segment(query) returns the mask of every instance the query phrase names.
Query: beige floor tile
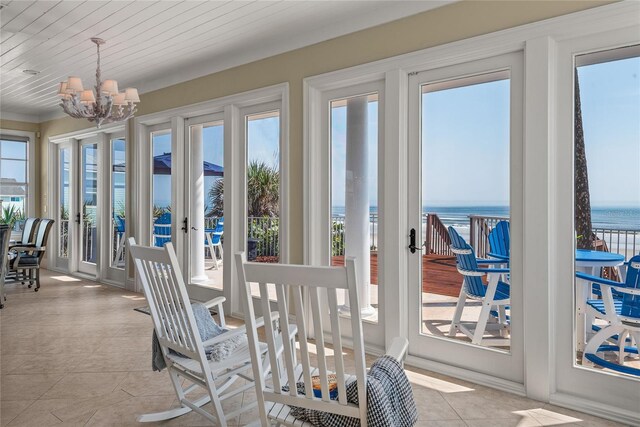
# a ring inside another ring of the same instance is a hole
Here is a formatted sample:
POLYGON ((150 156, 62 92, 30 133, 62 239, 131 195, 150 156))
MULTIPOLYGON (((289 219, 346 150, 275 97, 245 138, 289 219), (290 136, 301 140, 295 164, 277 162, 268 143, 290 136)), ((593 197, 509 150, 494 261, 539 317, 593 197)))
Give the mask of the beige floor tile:
POLYGON ((142 371, 151 371, 151 352, 148 350, 143 352, 127 352, 125 357, 120 358, 114 357, 114 353, 106 353, 98 352, 75 357, 69 362, 69 366, 72 372, 119 372, 142 371))
POLYGON ((63 374, 44 374, 12 375, 3 375, 0 381, 0 388, 1 400, 14 400, 37 399, 41 397, 46 392, 62 379, 63 374))
POLYGON ((13 373, 13 371, 25 362, 25 357, 22 355, 2 355, 0 358, 0 374, 8 374, 13 373))
POLYGON ((41 397, 45 399, 77 398, 77 399, 94 397, 108 394, 114 391, 118 385, 127 374, 125 373, 68 373, 53 387, 41 397))
POLYGON ((122 380, 117 386, 117 390, 122 390, 132 396, 157 396, 164 395, 175 396, 175 391, 172 385, 170 377, 166 371, 158 372, 149 371, 143 372, 130 372, 126 374, 122 380))
MULTIPOLYGON (((0 313, 0 342, 2 346, 1 371, 2 425, 21 425, 37 427, 50 425, 71 426, 91 425, 104 426, 141 426, 135 421, 139 415, 178 406, 167 372, 155 373, 150 368, 151 317, 132 310, 147 304, 141 295, 44 271, 43 286, 39 293, 15 286, 9 287, 9 303, 0 313)), ((614 427, 618 424, 580 413, 534 401, 428 371, 407 367, 419 414, 418 427, 568 425, 614 427)), ((208 426, 207 420, 194 412, 162 423, 151 423, 143 426, 208 426)), ((255 390, 249 390, 222 405, 228 411, 255 400, 255 390)), ((231 426, 248 424, 259 417, 255 409, 229 422, 231 426)), ((352 355, 346 350, 347 365, 352 367, 352 355)), ((235 319, 229 319, 230 324, 236 326, 243 323, 235 319)), ((370 365, 376 357, 366 356, 370 365)), ((244 381, 239 381, 232 388, 241 386, 244 381)))
POLYGON ((31 400, 23 400, 19 401, 2 401, 0 404, 0 425, 5 426, 31 405, 35 401, 31 400))
MULTIPOLYGON (((142 426, 136 420, 138 416, 147 413, 163 411, 169 409, 173 399, 171 396, 155 396, 152 400, 147 397, 133 397, 126 401, 122 402, 99 409, 89 420, 86 425, 89 426, 119 426, 123 427, 128 426, 142 426)), ((160 423, 145 423, 143 426, 164 425, 160 423)))

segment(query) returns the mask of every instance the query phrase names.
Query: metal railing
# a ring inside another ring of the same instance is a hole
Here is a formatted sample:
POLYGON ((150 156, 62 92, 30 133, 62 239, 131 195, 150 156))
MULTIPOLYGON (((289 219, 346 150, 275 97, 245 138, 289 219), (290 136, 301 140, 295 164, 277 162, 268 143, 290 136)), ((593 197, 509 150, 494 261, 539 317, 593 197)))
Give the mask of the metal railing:
MULTIPOLYGON (((341 256, 345 255, 345 215, 332 215, 332 256, 341 256)), ((370 213, 369 218, 369 242, 371 251, 377 251, 378 245, 378 241, 379 221, 377 213, 370 213)))

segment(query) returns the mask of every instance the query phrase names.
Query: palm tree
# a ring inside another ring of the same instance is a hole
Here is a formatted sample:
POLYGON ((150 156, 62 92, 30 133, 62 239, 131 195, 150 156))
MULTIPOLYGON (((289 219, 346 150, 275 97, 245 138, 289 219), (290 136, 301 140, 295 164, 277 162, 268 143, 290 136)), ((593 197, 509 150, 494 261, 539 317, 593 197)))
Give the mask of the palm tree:
POLYGON ((593 249, 594 238, 592 230, 592 224, 588 172, 581 109, 580 90, 577 70, 576 68, 574 78, 575 83, 574 127, 575 161, 575 177, 574 181, 575 191, 575 228, 577 236, 577 248, 582 249, 593 249))
MULTIPOLYGON (((248 216, 253 217, 277 217, 279 214, 279 182, 280 184, 279 172, 275 166, 271 166, 263 161, 254 160, 249 163, 247 171, 247 190, 248 216)), ((208 194, 212 208, 207 216, 223 216, 224 192, 224 184, 223 179, 218 179, 210 189, 208 194)))

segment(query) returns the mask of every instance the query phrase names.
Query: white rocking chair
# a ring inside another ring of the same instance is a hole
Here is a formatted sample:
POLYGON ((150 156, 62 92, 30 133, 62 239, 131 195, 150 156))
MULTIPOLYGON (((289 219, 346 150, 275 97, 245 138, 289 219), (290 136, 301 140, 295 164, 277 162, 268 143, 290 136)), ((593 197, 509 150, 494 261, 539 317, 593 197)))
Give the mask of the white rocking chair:
MULTIPOLYGON (((154 248, 138 246, 133 238, 129 238, 129 247, 139 279, 149 306, 155 329, 169 374, 181 407, 157 413, 143 415, 137 418, 139 422, 156 422, 177 417, 193 410, 215 424, 227 426, 227 421, 256 406, 255 402, 227 414, 223 412, 222 403, 225 399, 235 396, 253 387, 253 378, 244 375, 251 367, 251 357, 248 345, 241 345, 222 361, 209 361, 203 349, 245 333, 245 327, 234 329, 203 342, 200 336, 192 308, 172 244, 168 243, 162 248, 154 248), (187 399, 186 395, 199 387, 205 388, 208 394, 194 401, 187 399), (247 380, 247 384, 223 394, 235 380, 241 377, 247 380), (211 401, 215 414, 205 411, 201 407, 211 401), (187 379, 194 384, 184 389, 181 378, 187 379)), ((222 296, 211 301, 211 305, 217 305, 221 326, 225 326, 222 304, 225 300, 222 296)), ((256 344, 261 358, 266 351, 266 346, 256 344)))
MULTIPOLYGON (((356 283, 355 262, 353 258, 346 258, 346 267, 320 267, 246 262, 245 255, 241 253, 235 256, 247 324, 247 333, 250 344, 261 425, 265 427, 272 422, 280 426, 313 427, 312 423, 293 417, 291 407, 304 408, 357 418, 363 427, 367 426, 366 370, 362 326, 356 283), (255 318, 250 282, 259 283, 260 296, 255 300, 260 303, 264 318, 279 319, 279 324, 273 321, 264 323, 269 356, 273 369, 271 377, 273 386, 267 386, 260 362, 260 352, 257 329, 260 325, 255 318), (350 308, 350 325, 352 334, 355 369, 350 376, 345 367, 341 329, 337 296, 337 290, 346 290, 349 296, 350 308), (303 293, 308 299, 314 326, 318 368, 313 368, 310 363, 309 323, 303 302, 303 293), (322 397, 316 397, 310 392, 303 394, 297 392, 296 383, 303 380, 306 392, 313 389, 312 376, 319 376, 322 397), (346 385, 355 377, 356 382, 359 405, 347 402, 346 385), (332 358, 337 382, 337 401, 330 398, 328 377, 333 369, 328 360, 332 358), (297 332, 300 354, 300 364, 296 359, 296 349, 289 339, 295 339, 296 333, 280 338, 280 334, 288 330, 297 332), (272 313, 268 284, 274 284, 277 310, 272 313), (331 338, 333 353, 325 352, 323 331, 331 338), (278 365, 278 345, 280 341, 284 343, 284 356, 278 365), (323 328, 323 317, 330 317, 328 326, 323 328), (289 318, 295 316, 295 327, 289 318), (288 386, 289 391, 283 391, 283 386, 288 386), (327 301, 324 301, 325 290, 327 301)), ((387 354, 402 362, 409 344, 405 338, 396 338, 387 354)))

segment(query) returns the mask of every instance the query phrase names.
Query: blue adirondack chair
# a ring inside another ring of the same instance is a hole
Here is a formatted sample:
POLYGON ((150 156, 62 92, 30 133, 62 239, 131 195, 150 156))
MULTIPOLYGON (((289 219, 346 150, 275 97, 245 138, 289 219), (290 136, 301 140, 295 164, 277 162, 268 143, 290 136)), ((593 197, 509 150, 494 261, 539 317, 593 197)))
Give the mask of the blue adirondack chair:
POLYGON ((166 243, 171 241, 171 212, 165 212, 159 217, 154 221, 153 228, 153 234, 154 246, 159 247, 163 247, 166 243))
POLYGON ((626 274, 625 283, 621 283, 579 272, 575 276, 589 283, 595 283, 601 286, 602 299, 593 299, 587 300, 587 306, 599 313, 600 317, 608 321, 608 325, 603 327, 588 341, 583 356, 591 363, 619 372, 640 376, 640 369, 624 365, 625 358, 629 355, 638 355, 638 346, 640 342, 640 255, 635 255, 628 263, 626 274), (607 352, 618 352, 618 364, 601 356, 607 352), (620 298, 615 298, 613 290, 620 296, 620 298))
POLYGON ((117 238, 118 244, 115 257, 113 261, 114 265, 117 265, 122 257, 124 249, 125 241, 125 232, 126 228, 125 223, 125 219, 121 216, 116 214, 114 217, 115 221, 115 231, 117 238))
POLYGON ((501 276, 509 273, 509 268, 482 268, 478 265, 492 265, 504 263, 504 260, 491 260, 477 259, 473 249, 457 232, 452 226, 448 230, 451 242, 451 249, 456 256, 457 269, 463 276, 463 281, 452 324, 449 332, 449 336, 455 336, 457 331, 464 333, 474 344, 503 346, 509 345, 510 339, 506 338, 510 331, 509 320, 505 311, 510 303, 510 285, 500 279, 501 276), (460 321, 467 299, 481 301, 482 307, 475 329, 471 330, 460 321), (498 329, 502 338, 492 339, 483 337, 488 329, 498 329), (481 278, 488 274, 488 284, 484 283, 481 278), (493 311, 498 316, 492 316, 493 311))
POLYGON ((493 258, 500 259, 508 261, 510 256, 510 223, 507 221, 498 221, 489 234, 488 237, 490 248, 489 256, 493 258))
POLYGON ((219 269, 219 264, 221 264, 223 260, 223 248, 221 239, 223 235, 224 229, 224 217, 220 217, 217 222, 215 228, 211 229, 205 229, 205 248, 208 248, 211 258, 213 261, 213 265, 211 268, 219 269))

